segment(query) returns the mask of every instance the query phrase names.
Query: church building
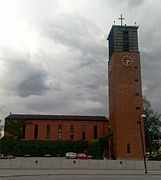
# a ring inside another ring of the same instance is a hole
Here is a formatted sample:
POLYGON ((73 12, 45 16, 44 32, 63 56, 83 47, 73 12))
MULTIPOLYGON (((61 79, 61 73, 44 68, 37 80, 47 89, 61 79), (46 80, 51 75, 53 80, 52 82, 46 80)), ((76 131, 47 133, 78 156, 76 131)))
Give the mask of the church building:
POLYGON ((5 119, 6 121, 6 125, 13 121, 16 123, 18 121, 22 123, 23 125, 23 132, 22 139, 25 141, 87 141, 87 142, 93 139, 98 139, 96 138, 104 137, 108 135, 110 130, 109 127, 109 122, 107 118, 103 116, 83 116, 55 115, 39 115, 33 114, 35 115, 29 114, 11 114, 5 119))
MULTIPOLYGON (((121 15, 121 25, 113 25, 107 39, 109 43, 108 77, 109 95, 109 118, 102 116, 83 116, 43 115, 21 114, 11 114, 6 118, 6 122, 26 120, 27 122, 23 127, 23 139, 26 141, 40 140, 47 141, 56 141, 60 140, 65 141, 78 141, 80 140, 87 141, 101 137, 110 136, 109 147, 110 156, 117 159, 143 159, 143 155, 145 147, 144 125, 143 120, 143 104, 142 93, 141 74, 140 55, 138 45, 138 26, 131 26, 123 25, 121 15)), ((9 133, 5 132, 6 137, 9 133)))

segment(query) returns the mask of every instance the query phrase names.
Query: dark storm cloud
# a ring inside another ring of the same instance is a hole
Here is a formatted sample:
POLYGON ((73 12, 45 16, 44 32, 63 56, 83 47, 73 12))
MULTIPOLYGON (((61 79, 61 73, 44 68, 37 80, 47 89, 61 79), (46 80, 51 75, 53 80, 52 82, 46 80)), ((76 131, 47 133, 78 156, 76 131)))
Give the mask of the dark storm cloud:
POLYGON ((32 95, 41 95, 45 93, 50 88, 47 83, 48 75, 47 71, 39 64, 36 64, 31 62, 31 58, 28 52, 24 53, 23 55, 20 53, 16 51, 11 50, 11 52, 8 48, 8 53, 3 56, 4 65, 7 70, 4 75, 6 79, 4 82, 5 82, 5 87, 7 91, 12 91, 12 93, 22 97, 26 97, 32 95))
POLYGON ((20 62, 20 64, 16 66, 22 69, 23 66, 23 72, 22 71, 19 73, 23 74, 23 79, 17 83, 16 91, 19 96, 23 97, 27 97, 33 95, 35 95, 39 96, 44 94, 51 90, 54 91, 59 91, 61 90, 61 86, 60 82, 54 80, 54 77, 51 78, 53 78, 52 83, 50 82, 49 73, 47 70, 42 67, 39 63, 37 65, 30 63, 26 63, 24 66, 24 61, 22 65, 20 62))
POLYGON ((18 85, 17 90, 19 96, 26 97, 32 95, 41 95, 45 93, 49 88, 45 83, 46 77, 46 73, 42 72, 43 71, 39 71, 37 72, 33 72, 26 77, 25 76, 25 80, 24 80, 18 85))

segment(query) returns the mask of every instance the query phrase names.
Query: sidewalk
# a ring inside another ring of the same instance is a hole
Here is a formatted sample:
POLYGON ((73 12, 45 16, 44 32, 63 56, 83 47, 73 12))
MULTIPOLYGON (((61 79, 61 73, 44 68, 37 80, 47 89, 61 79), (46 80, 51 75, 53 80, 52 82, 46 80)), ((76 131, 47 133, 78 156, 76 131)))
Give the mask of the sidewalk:
POLYGON ((161 171, 149 171, 148 174, 145 174, 144 171, 145 170, 87 170, 83 169, 79 170, 73 169, 54 169, 20 169, 22 170, 16 169, 0 169, 0 177, 4 177, 21 176, 30 176, 47 175, 144 175, 161 175, 161 171))

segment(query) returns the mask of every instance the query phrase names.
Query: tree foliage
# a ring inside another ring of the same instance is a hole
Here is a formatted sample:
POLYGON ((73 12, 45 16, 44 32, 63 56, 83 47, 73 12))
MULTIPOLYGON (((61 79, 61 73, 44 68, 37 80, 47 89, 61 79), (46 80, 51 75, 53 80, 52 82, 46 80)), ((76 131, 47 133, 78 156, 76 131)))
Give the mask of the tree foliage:
POLYGON ((151 106, 150 101, 148 101, 144 96, 144 113, 146 116, 144 120, 145 120, 145 132, 146 144, 148 149, 150 153, 154 150, 154 147, 157 151, 158 147, 157 149, 156 144, 155 142, 161 138, 161 123, 160 119, 161 115, 156 112, 154 112, 151 106))
POLYGON ((102 159, 103 157, 104 150, 108 148, 108 143, 109 145, 108 140, 109 142, 109 137, 105 136, 107 137, 103 137, 91 140, 90 142, 89 140, 88 147, 88 153, 94 157, 92 158, 98 159, 102 159))
POLYGON ((24 119, 20 120, 9 120, 11 119, 5 121, 5 132, 7 132, 11 134, 13 136, 14 136, 15 139, 19 139, 23 138, 24 128, 23 130, 24 125, 30 122, 31 121, 23 120, 24 119))

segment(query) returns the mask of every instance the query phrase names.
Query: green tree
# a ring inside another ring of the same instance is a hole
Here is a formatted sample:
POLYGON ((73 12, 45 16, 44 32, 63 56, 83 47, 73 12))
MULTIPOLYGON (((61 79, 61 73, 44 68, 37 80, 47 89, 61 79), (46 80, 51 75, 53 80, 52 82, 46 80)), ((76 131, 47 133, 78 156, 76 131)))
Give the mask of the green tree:
POLYGON ((13 120, 9 119, 5 121, 5 132, 9 132, 15 139, 19 139, 23 138, 24 130, 23 128, 24 126, 25 125, 31 122, 28 120, 22 120, 24 119, 20 120, 13 120))
POLYGON ((103 137, 95 139, 94 139, 88 142, 88 150, 89 154, 93 156, 93 158, 98 159, 99 159, 103 158, 104 154, 104 151, 109 148, 108 146, 109 142, 108 144, 109 140, 109 137, 103 137))
POLYGON ((145 126, 145 131, 146 145, 150 153, 154 150, 155 147, 155 150, 158 150, 158 147, 156 147, 156 141, 160 139, 161 137, 161 122, 160 120, 161 114, 159 114, 156 112, 154 112, 151 106, 150 101, 148 101, 144 96, 144 113, 146 116, 144 120, 145 126))

